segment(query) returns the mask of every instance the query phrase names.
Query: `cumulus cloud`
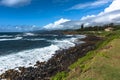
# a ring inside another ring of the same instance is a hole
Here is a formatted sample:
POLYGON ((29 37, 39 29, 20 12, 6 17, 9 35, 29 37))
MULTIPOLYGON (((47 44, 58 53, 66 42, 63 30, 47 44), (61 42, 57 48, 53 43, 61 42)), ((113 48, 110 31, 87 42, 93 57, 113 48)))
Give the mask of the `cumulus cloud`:
POLYGON ((119 7, 120 0, 114 0, 110 6, 104 9, 104 11, 99 13, 100 14, 94 15, 90 15, 83 17, 82 17, 80 21, 83 21, 81 22, 85 23, 86 26, 93 25, 101 25, 110 23, 114 22, 112 23, 119 23, 119 20, 117 19, 120 19, 120 5, 119 7))
POLYGON ((97 15, 93 15, 89 16, 89 15, 82 18, 81 19, 80 21, 84 23, 85 23, 86 26, 90 26, 101 25, 112 23, 118 23, 118 21, 117 21, 120 17, 120 10, 114 10, 116 11, 107 12, 103 12, 97 15))
POLYGON ((10 7, 23 6, 28 4, 32 1, 30 0, 1 0, 0 3, 2 5, 10 7))
POLYGON ((110 2, 112 2, 112 0, 98 0, 94 2, 88 2, 83 4, 83 2, 81 5, 81 3, 73 6, 67 10, 81 9, 88 8, 95 8, 106 4, 110 2))
POLYGON ((50 29, 48 30, 59 29, 63 29, 64 27, 65 26, 61 24, 69 21, 71 20, 61 18, 60 20, 56 21, 53 23, 47 24, 49 25, 44 26, 44 29, 50 29))
POLYGON ((104 12, 108 12, 116 10, 120 10, 120 0, 114 0, 110 6, 104 10, 104 12))
POLYGON ((62 19, 61 19, 53 23, 49 24, 46 26, 44 26, 44 28, 49 29, 76 29, 80 28, 81 24, 84 24, 85 26, 89 26, 102 25, 112 23, 120 24, 120 4, 119 6, 120 0, 113 0, 113 1, 109 7, 105 8, 104 11, 103 11, 96 15, 90 15, 84 16, 79 20, 75 21, 71 20, 64 19, 66 20, 62 19))

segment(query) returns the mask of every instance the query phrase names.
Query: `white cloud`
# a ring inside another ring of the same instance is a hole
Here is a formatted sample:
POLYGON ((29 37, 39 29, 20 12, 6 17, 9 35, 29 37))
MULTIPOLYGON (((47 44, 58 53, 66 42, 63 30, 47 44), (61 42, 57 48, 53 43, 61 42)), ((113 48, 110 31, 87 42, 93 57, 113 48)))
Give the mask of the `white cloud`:
POLYGON ((112 0, 98 0, 94 2, 83 3, 85 4, 82 3, 81 5, 81 3, 74 6, 68 9, 69 10, 80 9, 89 8, 93 8, 101 6, 106 4, 110 2, 112 2, 112 0))
POLYGON ((102 25, 107 24, 114 22, 112 23, 118 23, 118 19, 120 19, 120 10, 114 10, 116 11, 107 12, 103 12, 97 15, 86 16, 86 17, 81 18, 81 20, 80 21, 84 23, 85 23, 86 27, 87 26, 102 25), (86 24, 86 22, 87 22, 87 23, 86 24))
POLYGON ((63 29, 65 27, 61 24, 69 21, 71 20, 61 18, 60 20, 56 21, 53 23, 47 24, 49 25, 44 26, 44 29, 50 29, 48 30, 57 29, 63 29))
POLYGON ((111 5, 107 8, 106 8, 104 12, 108 12, 116 10, 120 10, 120 0, 114 0, 111 5))
POLYGON ((113 1, 110 6, 104 9, 104 11, 99 13, 100 14, 94 15, 88 15, 83 17, 79 20, 75 21, 64 19, 66 20, 62 19, 53 23, 49 24, 46 26, 44 26, 44 28, 49 29, 75 29, 80 28, 81 24, 83 24, 84 22, 85 26, 90 26, 101 25, 108 24, 114 22, 112 23, 117 23, 118 24, 119 23, 120 25, 120 4, 119 6, 120 0, 113 0, 113 1))
POLYGON ((12 7, 21 6, 29 4, 31 1, 32 0, 1 0, 0 3, 0 4, 5 6, 12 7))
POLYGON ((97 15, 90 15, 83 17, 82 17, 80 21, 84 22, 86 25, 101 25, 113 22, 115 23, 119 23, 120 20, 117 19, 120 19, 120 4, 119 6, 120 0, 113 0, 112 4, 108 7, 104 9, 105 10, 97 15))

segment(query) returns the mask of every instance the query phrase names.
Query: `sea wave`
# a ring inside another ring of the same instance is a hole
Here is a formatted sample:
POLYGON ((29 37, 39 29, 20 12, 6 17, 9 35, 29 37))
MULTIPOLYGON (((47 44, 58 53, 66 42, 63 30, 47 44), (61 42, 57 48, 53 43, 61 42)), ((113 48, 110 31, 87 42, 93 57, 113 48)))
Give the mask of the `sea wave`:
POLYGON ((22 51, 17 53, 5 56, 1 56, 0 59, 0 74, 4 72, 9 69, 16 69, 14 68, 22 66, 27 67, 32 66, 37 62, 35 61, 40 61, 41 62, 46 61, 52 57, 52 56, 55 52, 55 51, 59 50, 59 47, 55 45, 52 45, 47 47, 34 49, 22 51))
MULTIPOLYGON (((37 61, 44 62, 44 61, 48 61, 53 55, 53 53, 54 55, 56 51, 62 49, 67 49, 71 47, 74 47, 75 45, 76 40, 79 38, 76 37, 72 37, 74 38, 70 38, 59 40, 57 39, 53 40, 49 40, 51 41, 51 45, 46 47, 41 48, 37 48, 28 50, 21 51, 16 53, 13 53, 9 55, 4 56, 0 56, 0 74, 4 73, 6 70, 12 69, 16 69, 18 67, 25 67, 34 66, 37 61)), ((16 39, 21 39, 21 37, 16 37, 16 39)), ((82 36, 78 36, 81 38, 84 38, 84 36, 80 37, 82 36)))
POLYGON ((12 37, 14 36, 6 35, 1 35, 0 38, 5 38, 6 37, 7 38, 12 37))
POLYGON ((31 33, 24 33, 23 36, 35 36, 37 34, 31 33))
POLYGON ((0 39, 0 41, 6 41, 15 40, 19 40, 23 38, 24 37, 16 37, 14 38, 8 38, 0 39))
POLYGON ((44 38, 37 38, 35 39, 22 39, 25 40, 32 41, 36 41, 47 40, 44 38))
POLYGON ((67 48, 71 47, 75 46, 75 44, 69 40, 67 39, 59 40, 55 39, 55 41, 54 39, 52 43, 57 45, 60 49, 69 49, 67 48))
POLYGON ((65 36, 71 37, 74 35, 67 35, 65 36))

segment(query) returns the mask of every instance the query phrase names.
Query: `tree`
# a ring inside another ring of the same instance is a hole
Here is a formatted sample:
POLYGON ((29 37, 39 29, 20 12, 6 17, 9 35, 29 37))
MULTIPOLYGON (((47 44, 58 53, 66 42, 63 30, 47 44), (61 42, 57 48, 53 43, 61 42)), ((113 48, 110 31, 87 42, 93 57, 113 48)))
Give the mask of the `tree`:
POLYGON ((84 28, 84 24, 82 24, 81 27, 82 31, 84 28))
POLYGON ((114 26, 114 23, 110 23, 109 26, 112 27, 114 26))

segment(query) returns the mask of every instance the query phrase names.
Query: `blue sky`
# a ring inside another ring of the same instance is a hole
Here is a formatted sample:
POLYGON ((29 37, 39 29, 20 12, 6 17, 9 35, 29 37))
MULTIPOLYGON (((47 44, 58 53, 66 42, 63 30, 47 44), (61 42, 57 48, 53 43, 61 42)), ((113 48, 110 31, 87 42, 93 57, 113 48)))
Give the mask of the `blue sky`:
POLYGON ((0 0, 0 25, 13 25, 11 26, 18 25, 35 25, 41 27, 42 27, 48 24, 58 20, 62 18, 72 20, 80 20, 83 16, 92 15, 96 15, 101 12, 112 3, 112 0, 0 0))

